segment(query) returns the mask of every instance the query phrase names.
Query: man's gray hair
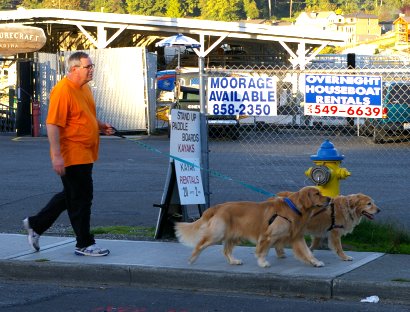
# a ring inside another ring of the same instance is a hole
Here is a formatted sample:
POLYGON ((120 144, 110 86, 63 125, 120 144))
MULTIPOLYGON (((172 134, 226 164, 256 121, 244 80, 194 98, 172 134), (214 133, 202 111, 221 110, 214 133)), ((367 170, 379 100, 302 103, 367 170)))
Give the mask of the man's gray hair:
POLYGON ((83 52, 75 52, 69 56, 67 63, 68 68, 68 72, 70 72, 72 68, 73 67, 82 65, 81 64, 81 59, 85 58, 89 58, 89 56, 87 53, 83 52))

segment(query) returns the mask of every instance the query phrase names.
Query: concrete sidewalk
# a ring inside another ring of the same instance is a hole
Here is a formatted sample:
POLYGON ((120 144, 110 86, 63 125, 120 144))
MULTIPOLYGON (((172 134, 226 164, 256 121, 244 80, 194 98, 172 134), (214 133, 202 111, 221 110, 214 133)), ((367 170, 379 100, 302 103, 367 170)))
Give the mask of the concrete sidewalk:
POLYGON ((290 249, 286 250, 287 259, 277 259, 272 250, 268 258, 272 266, 268 268, 258 268, 253 247, 236 247, 233 254, 245 263, 239 266, 229 265, 223 256, 221 246, 213 246, 206 249, 193 265, 187 264, 191 249, 178 243, 153 241, 97 240, 97 244, 110 249, 111 255, 104 257, 83 257, 74 255, 75 239, 71 237, 41 236, 41 252, 33 252, 28 245, 26 235, 14 234, 0 234, 0 277, 10 279, 52 281, 67 285, 74 284, 145 286, 199 290, 225 291, 254 293, 266 295, 277 295, 358 300, 375 295, 379 297, 381 302, 388 302, 410 304, 410 255, 391 255, 379 253, 355 252, 346 252, 355 259, 350 262, 342 261, 331 252, 322 250, 315 251, 316 257, 325 263, 325 267, 315 268, 302 263, 294 258, 290 249))

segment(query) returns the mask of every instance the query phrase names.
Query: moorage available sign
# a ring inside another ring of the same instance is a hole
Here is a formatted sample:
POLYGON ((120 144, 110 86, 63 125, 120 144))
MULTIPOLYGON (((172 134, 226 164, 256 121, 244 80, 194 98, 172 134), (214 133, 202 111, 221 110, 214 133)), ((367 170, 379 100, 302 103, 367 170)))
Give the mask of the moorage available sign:
POLYGON ((43 29, 35 27, 21 25, 19 24, 2 24, 0 27, 0 56, 8 56, 13 55, 19 53, 25 53, 37 51, 41 49, 45 45, 46 41, 46 37, 44 33, 43 29))

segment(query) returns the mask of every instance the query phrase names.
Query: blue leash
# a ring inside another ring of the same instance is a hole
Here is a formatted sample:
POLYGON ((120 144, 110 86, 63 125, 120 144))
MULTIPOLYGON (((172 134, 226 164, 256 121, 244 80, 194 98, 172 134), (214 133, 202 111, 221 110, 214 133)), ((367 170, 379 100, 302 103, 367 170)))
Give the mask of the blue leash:
POLYGON ((269 197, 277 196, 275 194, 250 184, 242 181, 236 180, 215 170, 210 169, 206 169, 194 163, 190 162, 186 160, 161 151, 158 149, 147 144, 141 142, 135 139, 130 139, 126 137, 120 133, 113 127, 112 128, 115 132, 113 135, 127 140, 134 143, 138 144, 146 149, 175 160, 194 167, 207 172, 213 176, 229 181, 236 183, 245 187, 251 190, 262 194, 269 197))

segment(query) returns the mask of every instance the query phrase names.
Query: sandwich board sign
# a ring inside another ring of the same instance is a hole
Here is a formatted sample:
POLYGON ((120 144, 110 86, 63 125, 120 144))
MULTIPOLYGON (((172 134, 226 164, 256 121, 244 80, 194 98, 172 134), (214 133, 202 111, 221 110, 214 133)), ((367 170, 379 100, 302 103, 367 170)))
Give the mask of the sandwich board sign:
POLYGON ((189 220, 187 209, 187 205, 198 205, 200 216, 202 213, 200 206, 206 204, 204 193, 200 168, 201 150, 200 127, 200 112, 175 109, 171 109, 171 113, 170 128, 171 132, 170 141, 170 159, 165 186, 160 205, 153 206, 161 208, 158 217, 155 238, 171 237, 175 237, 174 228, 175 222, 188 222, 189 220))
POLYGON ((205 204, 205 199, 200 168, 201 147, 200 136, 200 117, 198 112, 174 109, 171 112, 171 127, 170 150, 170 154, 174 161, 180 201, 181 205, 205 204))

